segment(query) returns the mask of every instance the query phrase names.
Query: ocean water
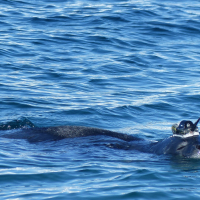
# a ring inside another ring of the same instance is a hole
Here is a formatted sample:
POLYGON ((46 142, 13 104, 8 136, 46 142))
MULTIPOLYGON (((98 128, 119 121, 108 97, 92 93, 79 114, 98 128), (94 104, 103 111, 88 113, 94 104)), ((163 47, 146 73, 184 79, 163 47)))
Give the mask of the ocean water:
MULTIPOLYGON (((192 0, 175 1, 169 0, 110 0, 106 1, 100 0, 47 0, 0 0, 0 19, 0 107, 1 111, 0 120, 0 135, 6 131, 14 132, 25 126, 31 126, 43 127, 65 125, 77 125, 101 128, 133 135, 151 141, 162 139, 171 135, 171 125, 184 119, 195 121, 200 115, 199 111, 200 89, 200 0, 192 0)), ((200 160, 145 153, 124 148, 111 148, 109 144, 122 144, 118 139, 100 136, 90 137, 65 139, 57 141, 47 141, 32 143, 22 139, 10 139, 0 137, 0 199, 66 199, 70 200, 111 199, 117 200, 146 199, 200 199, 200 160)))

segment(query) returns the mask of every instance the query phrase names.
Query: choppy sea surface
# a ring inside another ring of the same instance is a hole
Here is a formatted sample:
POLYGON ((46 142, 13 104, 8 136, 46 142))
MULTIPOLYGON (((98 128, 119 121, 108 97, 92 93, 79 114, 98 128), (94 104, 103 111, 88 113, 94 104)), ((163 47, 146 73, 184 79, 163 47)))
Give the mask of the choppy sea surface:
MULTIPOLYGON (((54 0, 0 0, 0 107, 1 111, 0 120, 0 136, 5 131, 2 127, 9 129, 15 128, 21 123, 31 122, 32 126, 43 127, 65 125, 77 125, 101 128, 134 135, 150 141, 162 139, 171 135, 171 124, 186 119, 194 121, 199 117, 200 91, 200 0, 192 0, 175 1, 169 0, 107 0, 80 1, 54 0)), ((22 139, 12 139, 0 138, 0 199, 66 199, 70 200, 111 199, 127 200, 134 199, 200 199, 200 161, 196 159, 179 158, 165 155, 160 156, 132 150, 109 148, 109 143, 119 143, 118 139, 100 136, 94 137, 89 137, 32 143, 22 139)))

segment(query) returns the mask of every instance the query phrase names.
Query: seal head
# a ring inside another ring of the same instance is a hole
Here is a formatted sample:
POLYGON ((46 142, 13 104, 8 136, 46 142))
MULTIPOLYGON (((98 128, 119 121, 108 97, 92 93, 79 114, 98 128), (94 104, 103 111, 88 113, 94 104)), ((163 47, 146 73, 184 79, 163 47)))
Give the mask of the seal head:
POLYGON ((172 128, 173 136, 185 138, 194 136, 198 136, 199 134, 199 133, 197 125, 200 119, 200 117, 194 124, 190 121, 184 120, 177 124, 172 125, 172 128))

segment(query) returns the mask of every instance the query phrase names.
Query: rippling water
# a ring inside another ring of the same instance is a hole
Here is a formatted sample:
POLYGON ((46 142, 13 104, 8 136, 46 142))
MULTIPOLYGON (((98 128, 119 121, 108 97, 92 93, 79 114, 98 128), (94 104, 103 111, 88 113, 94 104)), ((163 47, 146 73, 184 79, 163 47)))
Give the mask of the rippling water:
MULTIPOLYGON (((95 1, 86 1, 46 0, 40 1, 20 0, 1 0, 0 19, 1 30, 0 35, 0 107, 1 111, 0 120, 1 125, 13 126, 19 120, 31 120, 33 126, 81 125, 102 128, 129 134, 135 134, 147 140, 157 140, 167 137, 171 134, 170 125, 185 118, 194 121, 199 117, 200 83, 199 77, 200 73, 199 63, 200 59, 200 2, 196 0, 173 1, 169 0, 162 1, 156 0, 127 1, 123 0, 95 1)), ((23 140, 0 138, 0 193, 1 199, 176 199, 200 199, 200 194, 199 190, 200 164, 199 160, 161 156, 129 150, 108 148, 108 144, 120 142, 116 139, 99 136, 34 143, 23 140)))

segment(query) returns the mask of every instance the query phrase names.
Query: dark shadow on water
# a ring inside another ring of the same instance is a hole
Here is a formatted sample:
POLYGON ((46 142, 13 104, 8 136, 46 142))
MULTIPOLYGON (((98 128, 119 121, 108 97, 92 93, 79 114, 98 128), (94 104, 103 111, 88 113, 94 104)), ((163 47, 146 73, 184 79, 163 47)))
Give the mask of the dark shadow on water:
POLYGON ((200 159, 198 158, 187 158, 176 156, 169 156, 171 157, 167 159, 169 159, 169 163, 172 167, 172 168, 183 171, 189 171, 193 172, 197 170, 200 170, 200 159))

